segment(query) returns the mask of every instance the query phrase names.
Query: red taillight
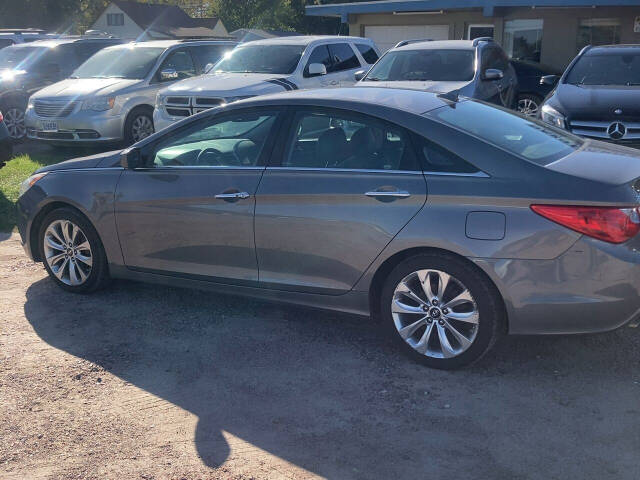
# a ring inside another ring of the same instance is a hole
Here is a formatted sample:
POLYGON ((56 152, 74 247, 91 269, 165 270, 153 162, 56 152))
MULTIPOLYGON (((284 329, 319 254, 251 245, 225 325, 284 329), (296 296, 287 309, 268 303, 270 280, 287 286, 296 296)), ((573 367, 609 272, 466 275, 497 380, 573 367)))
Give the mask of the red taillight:
POLYGON ((543 205, 531 205, 531 209, 538 214, 550 220, 576 231, 597 239, 612 243, 623 243, 636 235, 640 230, 640 207, 632 208, 606 207, 577 206, 543 205))
POLYGON ((1 111, 0 113, 0 123, 4 122, 3 121, 3 116, 1 111))

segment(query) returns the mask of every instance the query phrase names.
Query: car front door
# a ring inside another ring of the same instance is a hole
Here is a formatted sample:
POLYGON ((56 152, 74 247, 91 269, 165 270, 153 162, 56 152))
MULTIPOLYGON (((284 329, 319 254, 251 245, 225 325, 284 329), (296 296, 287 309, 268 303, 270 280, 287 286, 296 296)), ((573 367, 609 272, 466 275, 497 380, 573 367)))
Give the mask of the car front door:
POLYGON ((303 72, 301 83, 298 87, 306 89, 319 88, 339 85, 339 80, 334 76, 336 75, 329 74, 332 64, 330 55, 327 44, 315 46, 306 62, 303 72), (316 64, 323 64, 327 70, 327 74, 323 75, 310 73, 309 69, 310 65, 315 63, 316 64))
POLYGON ((511 91, 513 87, 510 83, 508 64, 502 60, 501 52, 498 48, 488 47, 482 50, 481 61, 480 83, 479 87, 480 91, 478 98, 502 106, 509 106, 509 98, 513 96, 511 91), (489 79, 485 77, 485 72, 490 69, 495 69, 503 72, 503 77, 499 79, 489 79))
POLYGON ((379 253, 419 210, 426 201, 426 184, 410 135, 404 129, 375 118, 342 110, 303 107, 291 113, 290 127, 284 130, 279 138, 271 162, 265 171, 256 195, 255 230, 260 283, 267 288, 331 294, 340 294, 350 290, 379 253))
POLYGON ((254 195, 264 169, 265 161, 273 145, 272 137, 280 117, 278 109, 240 109, 200 119, 168 133, 156 141, 140 148, 145 168, 125 169, 119 181, 116 193, 116 220, 124 261, 128 268, 239 284, 257 282, 258 275, 254 244, 253 216, 255 203, 254 195))
POLYGON ((336 43, 328 45, 332 63, 330 69, 330 73, 341 87, 350 86, 355 83, 355 72, 361 69, 361 65, 352 47, 349 43, 336 43))

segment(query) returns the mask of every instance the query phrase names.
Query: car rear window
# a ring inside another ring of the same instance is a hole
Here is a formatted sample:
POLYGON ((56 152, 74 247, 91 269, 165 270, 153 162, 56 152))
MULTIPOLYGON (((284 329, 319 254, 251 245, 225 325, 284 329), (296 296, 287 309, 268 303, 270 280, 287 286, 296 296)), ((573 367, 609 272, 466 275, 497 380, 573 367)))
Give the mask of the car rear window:
POLYGON ((379 58, 373 47, 369 45, 365 44, 355 44, 361 54, 364 60, 369 64, 374 64, 379 58))
POLYGON ((492 144, 527 160, 544 166, 571 153, 580 147, 584 143, 580 138, 565 131, 548 126, 539 121, 525 117, 507 110, 491 106, 480 102, 468 100, 460 102, 431 111, 429 115, 488 143, 492 144))

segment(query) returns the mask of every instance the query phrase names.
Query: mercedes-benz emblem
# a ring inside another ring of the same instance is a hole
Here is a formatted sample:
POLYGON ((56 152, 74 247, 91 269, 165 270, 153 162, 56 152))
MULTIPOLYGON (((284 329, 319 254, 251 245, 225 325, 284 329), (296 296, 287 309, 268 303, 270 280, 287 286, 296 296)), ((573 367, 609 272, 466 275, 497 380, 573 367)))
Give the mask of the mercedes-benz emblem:
POLYGON ((623 113, 622 109, 618 108, 614 110, 614 113, 617 115, 621 115, 623 113))
POLYGON ((619 122, 611 123, 607 129, 607 133, 612 140, 618 140, 624 137, 627 131, 625 125, 619 122))

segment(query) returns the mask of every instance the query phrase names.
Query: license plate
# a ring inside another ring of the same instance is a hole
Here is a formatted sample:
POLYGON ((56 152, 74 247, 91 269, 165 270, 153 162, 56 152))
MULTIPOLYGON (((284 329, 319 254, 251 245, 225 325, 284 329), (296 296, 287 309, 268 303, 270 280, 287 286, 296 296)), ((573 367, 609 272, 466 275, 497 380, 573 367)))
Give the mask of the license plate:
POLYGON ((57 122, 49 121, 43 121, 42 124, 42 131, 47 132, 57 132, 58 130, 58 126, 57 122))

